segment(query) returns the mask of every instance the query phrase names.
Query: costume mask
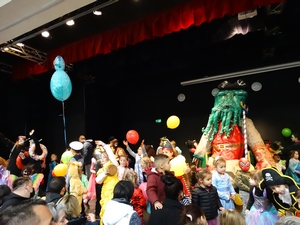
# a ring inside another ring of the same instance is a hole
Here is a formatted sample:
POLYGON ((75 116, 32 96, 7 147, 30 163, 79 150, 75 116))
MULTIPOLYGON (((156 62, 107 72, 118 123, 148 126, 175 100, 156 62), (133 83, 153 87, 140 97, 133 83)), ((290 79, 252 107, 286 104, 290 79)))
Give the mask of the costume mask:
POLYGON ((247 172, 249 171, 250 167, 250 163, 249 159, 245 158, 241 158, 239 161, 239 166, 242 171, 247 172))

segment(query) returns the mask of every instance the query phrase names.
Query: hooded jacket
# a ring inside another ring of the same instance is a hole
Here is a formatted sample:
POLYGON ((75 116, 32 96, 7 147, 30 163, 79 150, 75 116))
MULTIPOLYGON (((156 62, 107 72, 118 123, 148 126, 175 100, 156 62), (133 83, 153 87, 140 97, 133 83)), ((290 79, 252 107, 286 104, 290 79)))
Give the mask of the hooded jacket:
POLYGON ((21 196, 14 193, 10 193, 10 194, 4 197, 1 205, 0 206, 0 211, 1 211, 8 207, 9 206, 14 206, 20 204, 22 201, 27 200, 30 198, 26 198, 21 196))
POLYGON ((62 196, 60 194, 56 193, 48 192, 47 194, 46 192, 46 197, 45 201, 48 203, 52 202, 56 204, 62 196))
POLYGON ((111 200, 107 203, 103 218, 103 224, 106 225, 141 225, 142 223, 139 216, 135 210, 134 212, 132 205, 131 205, 123 198, 119 199, 113 199, 111 200))

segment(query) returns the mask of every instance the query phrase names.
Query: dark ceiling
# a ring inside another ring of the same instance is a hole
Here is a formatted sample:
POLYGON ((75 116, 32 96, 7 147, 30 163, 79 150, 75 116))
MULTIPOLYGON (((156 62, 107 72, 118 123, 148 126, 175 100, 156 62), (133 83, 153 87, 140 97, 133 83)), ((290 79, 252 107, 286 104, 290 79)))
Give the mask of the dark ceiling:
MULTIPOLYGON (((198 27, 193 26, 188 29, 151 40, 144 41, 133 46, 129 46, 106 55, 101 55, 82 62, 75 63, 73 71, 80 76, 89 76, 96 77, 100 73, 110 74, 107 78, 111 80, 111 76, 118 78, 119 82, 129 81, 137 76, 144 78, 158 75, 170 76, 183 74, 186 80, 201 76, 206 76, 256 67, 300 60, 300 0, 287 0, 278 7, 276 13, 271 13, 276 6, 258 8, 258 15, 251 19, 238 21, 236 16, 226 16, 221 19, 216 19, 209 23, 205 23, 198 27), (249 30, 247 34, 237 34, 231 37, 232 32, 236 27, 241 31, 249 30)), ((179 4, 188 0, 120 0, 116 3, 102 9, 103 15, 99 16, 89 14, 76 20, 74 26, 70 27, 64 25, 51 30, 51 38, 47 39, 39 35, 24 42, 25 44, 40 50, 46 52, 89 36, 147 16, 179 4)), ((24 59, 0 52, 0 62, 11 64, 24 59)), ((103 75, 101 79, 106 79, 103 75)))

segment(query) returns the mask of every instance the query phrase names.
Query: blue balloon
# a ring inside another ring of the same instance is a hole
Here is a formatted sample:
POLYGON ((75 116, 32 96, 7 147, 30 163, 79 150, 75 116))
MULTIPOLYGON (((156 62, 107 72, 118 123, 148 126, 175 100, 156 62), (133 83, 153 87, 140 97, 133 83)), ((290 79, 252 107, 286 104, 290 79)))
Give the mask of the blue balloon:
POLYGON ((64 60, 61 56, 57 56, 54 61, 53 63, 54 65, 55 70, 64 70, 65 68, 65 64, 64 60))
POLYGON ((64 70, 65 66, 65 62, 61 56, 57 56, 54 61, 53 63, 56 71, 54 73, 51 78, 50 83, 50 87, 52 95, 58 100, 60 101, 64 101, 70 97, 72 90, 72 85, 71 81, 69 77, 64 70))

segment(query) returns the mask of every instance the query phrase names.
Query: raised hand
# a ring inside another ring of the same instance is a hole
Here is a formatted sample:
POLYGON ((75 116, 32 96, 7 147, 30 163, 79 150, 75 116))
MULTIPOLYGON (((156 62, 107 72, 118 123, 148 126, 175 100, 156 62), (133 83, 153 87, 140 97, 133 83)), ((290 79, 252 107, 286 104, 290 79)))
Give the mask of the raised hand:
POLYGON ((127 147, 128 145, 128 141, 123 140, 123 144, 127 147))
POLYGON ((30 137, 35 131, 33 128, 29 133, 30 137))

